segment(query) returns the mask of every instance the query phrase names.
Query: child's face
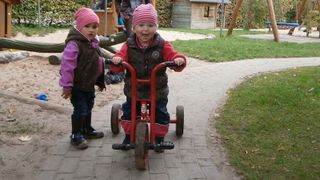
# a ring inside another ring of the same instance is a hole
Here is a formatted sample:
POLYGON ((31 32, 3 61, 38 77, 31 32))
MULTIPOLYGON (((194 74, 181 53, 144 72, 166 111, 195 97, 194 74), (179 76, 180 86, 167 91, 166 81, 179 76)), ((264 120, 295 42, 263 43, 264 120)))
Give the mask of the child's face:
POLYGON ((85 25, 80 31, 86 38, 90 40, 94 39, 98 32, 98 30, 99 24, 95 23, 92 23, 85 25))
POLYGON ((157 26, 155 24, 146 22, 141 22, 143 23, 138 23, 137 25, 133 27, 133 32, 134 32, 141 43, 149 43, 151 41, 155 34, 157 29, 157 26))

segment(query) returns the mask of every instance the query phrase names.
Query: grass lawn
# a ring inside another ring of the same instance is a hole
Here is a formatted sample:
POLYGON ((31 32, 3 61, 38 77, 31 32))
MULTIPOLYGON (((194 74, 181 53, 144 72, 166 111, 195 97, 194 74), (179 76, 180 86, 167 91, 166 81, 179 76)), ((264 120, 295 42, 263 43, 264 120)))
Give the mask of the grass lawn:
POLYGON ((247 80, 236 88, 230 91, 230 96, 226 104, 221 111, 216 124, 217 129, 223 138, 226 146, 231 164, 247 179, 319 179, 320 175, 320 71, 320 67, 310 67, 306 68, 301 68, 280 72, 264 74, 247 80))
MULTIPOLYGON (((315 57, 320 56, 320 47, 319 43, 306 43, 302 44, 285 42, 281 42, 277 43, 271 40, 251 39, 239 36, 245 34, 262 34, 267 32, 248 31, 238 30, 234 30, 232 36, 224 37, 220 37, 220 32, 211 30, 202 30, 180 29, 164 29, 167 30, 172 30, 176 31, 196 33, 205 34, 213 34, 217 37, 213 39, 191 40, 178 40, 172 42, 176 50, 188 56, 212 62, 218 62, 238 60, 245 59, 260 58, 299 57, 315 57)), ((224 36, 227 32, 223 32, 224 36)))

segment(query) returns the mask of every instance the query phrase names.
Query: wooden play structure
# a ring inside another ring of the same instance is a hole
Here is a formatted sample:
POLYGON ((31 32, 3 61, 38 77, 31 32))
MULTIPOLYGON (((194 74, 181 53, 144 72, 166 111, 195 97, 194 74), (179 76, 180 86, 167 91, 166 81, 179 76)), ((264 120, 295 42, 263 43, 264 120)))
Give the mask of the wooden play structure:
POLYGON ((94 6, 96 2, 94 1, 96 0, 90 0, 90 6, 98 16, 100 20, 100 24, 98 34, 104 36, 109 36, 117 33, 119 28, 118 23, 118 16, 115 4, 115 0, 106 0, 106 2, 104 8, 105 9, 99 9, 95 10, 94 6))
MULTIPOLYGON (((274 36, 274 40, 277 42, 279 42, 279 37, 278 28, 276 22, 275 14, 274 12, 273 1, 271 0, 267 0, 268 5, 269 17, 271 21, 271 25, 273 34, 274 36)), ((232 17, 231 22, 229 26, 227 36, 231 35, 234 27, 236 23, 236 21, 241 5, 243 1, 244 0, 238 0, 232 14, 232 17)))
MULTIPOLYGON (((100 20, 100 24, 98 34, 104 36, 109 36, 118 33, 122 28, 123 30, 123 25, 118 25, 118 15, 119 17, 118 11, 120 11, 116 9, 116 1, 118 0, 105 0, 105 7, 104 5, 103 9, 95 9, 96 0, 90 0, 90 6, 98 16, 100 20)), ((155 7, 156 0, 152 0, 153 7, 154 5, 155 7)))
MULTIPOLYGON (((275 42, 279 42, 279 36, 278 29, 278 25, 287 25, 292 27, 289 31, 288 35, 292 35, 293 31, 294 31, 295 27, 298 27, 298 23, 294 23, 290 24, 286 23, 285 24, 277 22, 275 16, 273 5, 273 1, 271 0, 267 0, 268 5, 269 17, 271 21, 269 23, 271 26, 274 37, 275 42)), ((238 0, 232 14, 231 22, 228 28, 228 32, 227 35, 231 35, 234 27, 235 25, 239 10, 243 1, 244 0, 238 0)), ((307 0, 301 0, 300 3, 298 10, 297 9, 296 21, 299 21, 302 15, 302 13, 305 7, 307 0)))
POLYGON ((12 27, 11 21, 12 17, 11 18, 12 12, 12 5, 15 4, 22 2, 19 0, 0 0, 0 37, 11 37, 12 30, 11 26, 12 27))

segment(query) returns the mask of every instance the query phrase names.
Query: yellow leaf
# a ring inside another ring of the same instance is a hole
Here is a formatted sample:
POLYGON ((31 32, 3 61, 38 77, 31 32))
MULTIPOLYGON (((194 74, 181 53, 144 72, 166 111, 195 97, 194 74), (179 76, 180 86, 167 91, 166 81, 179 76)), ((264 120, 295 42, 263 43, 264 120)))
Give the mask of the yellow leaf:
POLYGON ((20 136, 18 139, 23 142, 26 142, 31 140, 32 138, 33 137, 26 135, 28 136, 20 136))

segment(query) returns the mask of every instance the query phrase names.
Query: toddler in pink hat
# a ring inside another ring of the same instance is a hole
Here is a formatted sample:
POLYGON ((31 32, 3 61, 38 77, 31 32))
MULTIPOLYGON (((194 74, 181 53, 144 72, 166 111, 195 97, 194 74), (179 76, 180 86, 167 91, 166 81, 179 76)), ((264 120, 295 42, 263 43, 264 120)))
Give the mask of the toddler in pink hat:
POLYGON ((136 26, 139 23, 144 22, 148 22, 153 24, 156 25, 158 24, 157 15, 157 13, 153 5, 149 4, 143 4, 139 6, 134 10, 133 15, 132 23, 132 27, 136 26))
MULTIPOLYGON (((186 57, 174 50, 174 49, 170 42, 163 39, 157 32, 157 26, 158 22, 157 17, 157 13, 154 7, 150 4, 143 4, 138 6, 133 13, 132 26, 132 32, 129 37, 120 50, 113 56, 112 61, 115 65, 125 61, 131 64, 137 72, 137 79, 149 79, 153 68, 157 65, 165 61, 173 61, 179 66, 171 67, 174 71, 179 72, 185 68, 186 64, 186 57)), ((165 70, 162 70, 157 72, 156 81, 156 107, 155 140, 154 138, 155 146, 155 151, 160 153, 164 151, 164 150, 160 148, 169 129, 170 116, 167 110, 169 88, 167 83, 168 81, 168 77, 165 70)), ((122 143, 126 148, 124 150, 130 149, 131 109, 131 86, 130 75, 126 74, 124 81, 124 92, 126 96, 126 101, 122 105, 122 116, 121 125, 126 135, 122 143)), ((137 99, 150 99, 150 86, 143 84, 137 84, 137 99)), ((111 66, 111 71, 116 73, 124 71, 123 66, 111 66)))
POLYGON ((99 24, 99 17, 95 14, 93 10, 85 7, 81 7, 74 15, 74 18, 76 22, 76 28, 79 30, 81 30, 84 26, 88 24, 93 23, 99 24))
POLYGON ((100 131, 96 131, 92 126, 91 122, 92 110, 94 105, 95 93, 95 86, 97 86, 97 90, 102 91, 105 89, 104 60, 99 50, 99 40, 97 36, 99 24, 99 18, 91 9, 83 7, 74 14, 74 17, 76 24, 70 31, 65 41, 66 45, 63 52, 60 70, 61 77, 58 84, 62 87, 61 97, 65 99, 70 99, 70 101, 73 106, 73 112, 71 116, 71 139, 70 143, 77 149, 84 149, 88 148, 88 144, 87 139, 95 139, 104 137, 104 133, 100 131))

